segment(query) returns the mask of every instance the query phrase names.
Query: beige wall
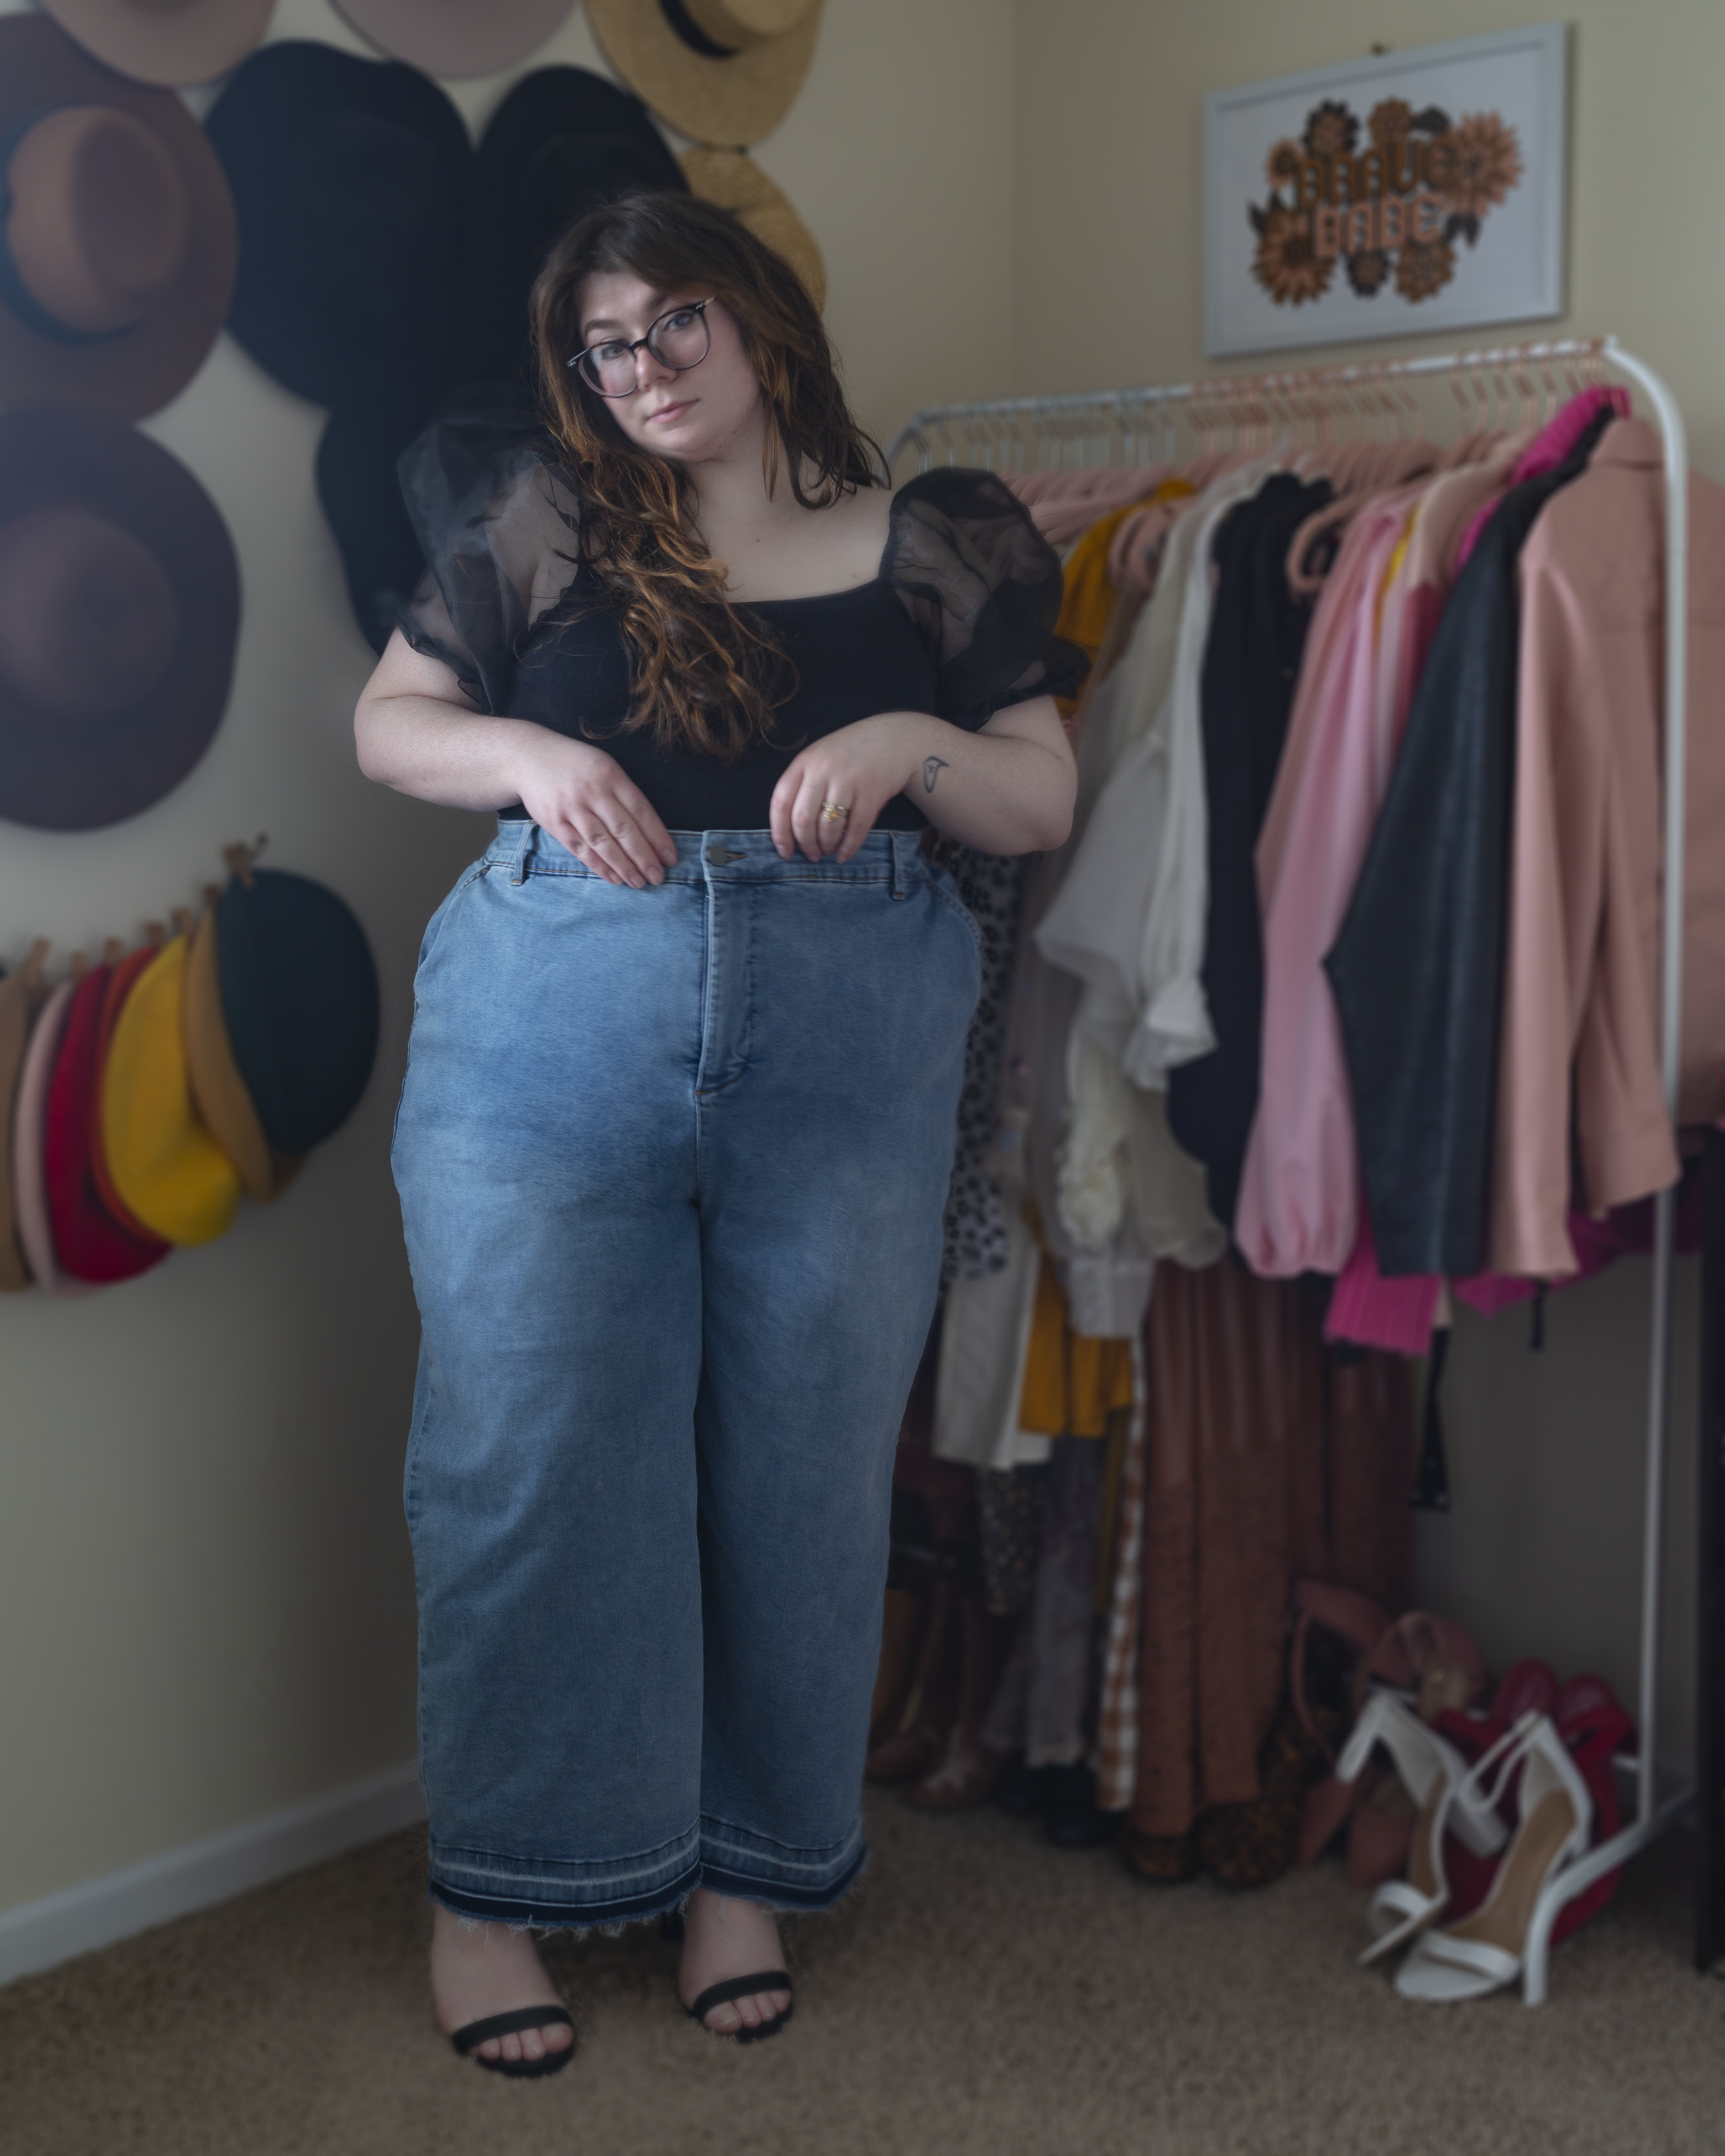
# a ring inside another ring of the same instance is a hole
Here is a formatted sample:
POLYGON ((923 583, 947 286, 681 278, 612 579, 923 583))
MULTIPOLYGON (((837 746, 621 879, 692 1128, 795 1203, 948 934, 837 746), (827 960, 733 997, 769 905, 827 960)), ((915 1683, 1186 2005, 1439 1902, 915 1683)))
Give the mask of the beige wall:
MULTIPOLYGON (((1203 99, 1210 91, 1391 49, 1520 27, 1543 18, 1526 0, 1455 0, 1435 13, 1425 0, 1021 0, 1019 13, 1019 183, 1014 289, 1019 388, 1034 393, 1185 378, 1203 371, 1200 270, 1203 99)), ((1551 1301, 1545 1354, 1527 1354, 1526 1315, 1507 1314, 1490 1325, 1462 1313, 1447 1389, 1455 1508, 1420 1525, 1422 1593, 1474 1625, 1491 1656, 1546 1655, 1564 1671, 1598 1667, 1630 1697, 1639 1585, 1640 1459, 1645 1366, 1645 1267, 1636 1264, 1551 1301)), ((1572 29, 1569 315, 1523 333, 1617 334, 1664 374, 1685 406, 1694 462, 1725 479, 1725 282, 1702 160, 1725 61, 1725 9, 1714 0, 1576 0, 1561 12, 1572 29)), ((1660 1748, 1682 1754, 1691 1730, 1689 1612, 1692 1605, 1693 1331, 1686 1322, 1681 1337, 1672 1501, 1671 1643, 1660 1748)), ((1292 364, 1319 364, 1353 354, 1322 349, 1294 354, 1292 364)), ((1399 341, 1356 348, 1365 357, 1421 348, 1399 341)))
MULTIPOLYGON (((24 1296, 0 1306, 0 1911, 170 1849, 399 1762, 413 1750, 412 1582, 397 1490, 416 1332, 386 1157, 419 928, 483 831, 483 821, 411 804, 363 783, 353 767, 349 716, 370 659, 347 614, 336 558, 314 498, 311 462, 322 416, 278 388, 225 338, 193 385, 149 429, 199 475, 234 531, 244 575, 244 622, 233 706, 206 760, 166 802, 113 832, 64 837, 0 824, 0 957, 14 963, 39 930, 69 948, 194 899, 227 839, 267 830, 272 860, 326 879, 353 902, 374 941, 386 987, 383 1054, 363 1107, 273 1211, 245 1210, 231 1235, 140 1281, 74 1303, 24 1296)), ((886 429, 918 396, 1007 386, 1013 31, 1008 0, 830 0, 813 74, 790 120, 759 153, 816 230, 829 258, 831 318, 865 418, 886 429)), ((324 0, 279 0, 271 33, 365 49, 324 0)), ((579 9, 536 61, 603 64, 579 9)), ((451 86, 470 121, 481 125, 506 81, 451 86)))

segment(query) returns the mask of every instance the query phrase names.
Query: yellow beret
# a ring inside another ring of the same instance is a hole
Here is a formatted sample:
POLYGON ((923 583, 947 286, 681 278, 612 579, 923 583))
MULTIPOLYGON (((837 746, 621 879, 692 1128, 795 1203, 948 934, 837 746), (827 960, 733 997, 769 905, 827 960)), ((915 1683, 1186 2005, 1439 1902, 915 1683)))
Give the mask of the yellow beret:
POLYGON ((100 1131, 110 1178, 124 1204, 145 1226, 171 1244, 192 1246, 217 1239, 232 1224, 240 1194, 240 1175, 198 1114, 190 1086, 182 1021, 188 940, 182 934, 168 942, 136 979, 116 1023, 100 1084, 100 1131))

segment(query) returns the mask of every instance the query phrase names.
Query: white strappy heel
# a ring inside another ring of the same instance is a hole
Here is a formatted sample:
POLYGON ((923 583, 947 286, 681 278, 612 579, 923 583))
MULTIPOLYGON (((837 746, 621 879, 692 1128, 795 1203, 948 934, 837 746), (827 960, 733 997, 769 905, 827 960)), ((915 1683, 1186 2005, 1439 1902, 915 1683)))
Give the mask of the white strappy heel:
POLYGON ((1497 1813, 1471 1783, 1465 1761, 1449 1742, 1409 1709, 1399 1692, 1378 1689, 1369 1697, 1336 1763, 1336 1779, 1351 1783, 1358 1778, 1378 1743, 1389 1752, 1399 1779, 1419 1809, 1404 1880, 1385 1881, 1373 1893, 1367 1917, 1375 1939, 1359 1958, 1368 1966, 1397 1949, 1443 1913, 1450 1894, 1442 1852, 1443 1832, 1453 1829, 1473 1852, 1485 1857, 1499 1851, 1508 1833, 1497 1813))
POLYGON ((1501 1793, 1515 1766, 1520 1765, 1519 1825, 1483 1905, 1452 1927, 1423 1933, 1396 1974, 1396 1990, 1406 1999, 1445 2003, 1482 1996, 1522 1977, 1526 1990, 1529 1938, 1548 1880, 1588 1851, 1594 1814, 1590 1794, 1555 1727, 1547 1716, 1526 1717, 1512 1732, 1508 1750, 1481 1758, 1468 1778, 1471 1800, 1484 1785, 1484 1769, 1495 1763, 1493 1794, 1501 1793))

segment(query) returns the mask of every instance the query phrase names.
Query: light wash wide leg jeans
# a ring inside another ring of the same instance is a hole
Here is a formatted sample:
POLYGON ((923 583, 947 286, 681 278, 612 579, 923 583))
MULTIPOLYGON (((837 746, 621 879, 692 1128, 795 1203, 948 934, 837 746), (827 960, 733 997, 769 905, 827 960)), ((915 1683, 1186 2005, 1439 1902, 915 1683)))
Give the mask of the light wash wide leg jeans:
POLYGON ((895 1435, 934 1305, 965 1038, 979 979, 975 926, 911 834, 875 833, 846 866, 781 861, 764 831, 677 834, 679 864, 659 888, 608 886, 530 823, 510 823, 432 919, 415 983, 416 1016, 393 1156, 424 1334, 404 1486, 419 1599, 421 1757, 435 1896, 467 1915, 545 1925, 611 1923, 673 1907, 696 1885, 795 1908, 830 1905, 861 1868, 860 1774, 879 1641, 895 1435))

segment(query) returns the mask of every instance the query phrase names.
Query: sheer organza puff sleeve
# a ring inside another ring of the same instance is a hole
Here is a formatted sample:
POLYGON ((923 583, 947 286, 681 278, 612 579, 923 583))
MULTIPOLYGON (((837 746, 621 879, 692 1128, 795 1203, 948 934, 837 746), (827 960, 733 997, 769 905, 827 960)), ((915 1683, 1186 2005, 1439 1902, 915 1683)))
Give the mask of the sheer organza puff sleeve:
POLYGON ((916 624, 937 670, 936 716, 968 730, 980 728, 1000 707, 1045 695, 1076 696, 1090 663, 1081 648, 1054 634, 1062 598, 1061 562, 1009 490, 993 474, 949 466, 929 470, 906 484, 895 496, 881 576, 895 588, 916 624))
MULTIPOLYGON (((527 409, 499 393, 494 401, 449 411, 404 451, 399 467, 405 504, 429 567, 413 598, 393 603, 393 619, 413 648, 445 663, 480 711, 507 711, 511 675, 526 630, 562 598, 576 572, 578 506, 572 480, 527 409)), ((1083 651, 1053 634, 1061 603, 1061 564, 1008 488, 991 474, 952 468, 932 470, 908 482, 895 496, 880 573, 907 608, 936 672, 935 716, 974 731, 1002 706, 1046 694, 1075 695, 1088 667, 1083 651)))
POLYGON ((406 510, 429 566, 411 599, 392 602, 393 619, 413 648, 449 665, 471 702, 488 714, 508 711, 510 678, 526 631, 560 599, 577 571, 578 511, 572 482, 527 409, 499 390, 494 400, 446 412, 402 454, 398 468, 406 510))

